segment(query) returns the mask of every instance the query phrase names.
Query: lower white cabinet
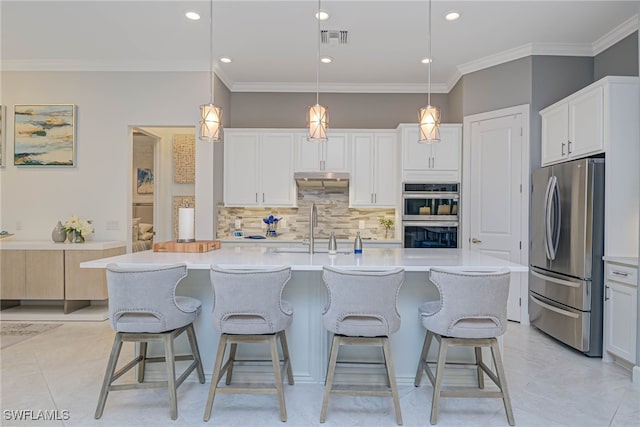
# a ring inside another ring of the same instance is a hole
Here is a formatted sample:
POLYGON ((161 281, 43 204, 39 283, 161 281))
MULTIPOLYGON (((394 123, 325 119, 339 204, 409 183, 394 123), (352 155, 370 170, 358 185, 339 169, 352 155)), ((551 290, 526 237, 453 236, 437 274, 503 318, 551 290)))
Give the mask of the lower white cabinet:
POLYGON ((604 316, 604 332, 605 350, 612 355, 634 365, 636 358, 637 293, 638 292, 637 283, 638 271, 637 267, 607 261, 605 265, 606 270, 604 316))
POLYGON ((227 129, 225 133, 224 146, 224 191, 223 198, 225 207, 280 206, 295 206, 296 201, 295 192, 295 183, 293 179, 293 157, 296 131, 248 130, 227 129))
POLYGON ((397 155, 398 151, 395 132, 381 131, 379 132, 353 132, 351 140, 352 148, 352 172, 350 180, 349 203, 350 207, 388 207, 395 208, 397 203, 399 191, 399 184, 397 180, 397 155))

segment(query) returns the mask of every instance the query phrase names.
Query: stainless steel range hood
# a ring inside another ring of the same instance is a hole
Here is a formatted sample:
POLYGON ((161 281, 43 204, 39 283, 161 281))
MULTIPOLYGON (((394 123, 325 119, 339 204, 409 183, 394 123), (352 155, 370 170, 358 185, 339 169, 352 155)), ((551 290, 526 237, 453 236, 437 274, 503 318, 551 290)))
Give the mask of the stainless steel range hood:
POLYGON ((348 187, 349 175, 347 172, 295 172, 294 177, 299 187, 312 188, 344 188, 348 187))

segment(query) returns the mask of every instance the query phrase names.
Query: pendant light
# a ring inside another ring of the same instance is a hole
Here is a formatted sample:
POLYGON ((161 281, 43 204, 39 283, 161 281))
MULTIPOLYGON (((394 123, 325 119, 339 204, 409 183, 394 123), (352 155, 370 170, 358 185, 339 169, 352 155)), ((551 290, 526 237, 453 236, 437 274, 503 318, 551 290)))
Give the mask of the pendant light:
POLYGON ((316 16, 317 24, 317 29, 316 33, 317 39, 316 77, 316 104, 310 107, 309 108, 307 118, 308 135, 307 140, 313 142, 327 142, 328 113, 327 108, 319 104, 319 78, 320 56, 320 19, 321 7, 320 0, 318 0, 318 8, 316 16))
POLYGON ((420 108, 419 113, 419 128, 420 134, 418 142, 421 143, 431 143, 440 142, 440 135, 439 131, 440 121, 440 111, 438 108, 431 105, 431 65, 433 61, 431 50, 431 0, 429 0, 428 7, 428 87, 427 91, 428 97, 426 107, 420 108))
POLYGON ((218 106, 214 105, 214 85, 213 62, 213 0, 210 0, 210 35, 209 39, 210 43, 210 56, 209 71, 210 93, 210 104, 200 105, 200 139, 205 141, 214 142, 218 142, 221 140, 222 124, 222 108, 218 106))

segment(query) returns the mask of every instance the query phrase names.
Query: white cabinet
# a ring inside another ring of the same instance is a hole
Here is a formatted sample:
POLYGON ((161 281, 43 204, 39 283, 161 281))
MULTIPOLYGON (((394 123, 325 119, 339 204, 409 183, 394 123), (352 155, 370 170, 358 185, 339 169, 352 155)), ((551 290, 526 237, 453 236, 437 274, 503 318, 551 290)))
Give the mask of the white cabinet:
POLYGON ((329 130, 328 133, 328 140, 323 143, 313 142, 307 141, 307 134, 300 132, 296 136, 295 164, 293 169, 297 172, 321 171, 338 172, 350 172, 350 164, 349 136, 347 132, 338 132, 329 130))
POLYGON ((461 146, 462 124, 441 124, 440 129, 441 140, 439 143, 425 144, 418 143, 419 131, 417 124, 403 124, 399 126, 402 142, 401 166, 402 170, 402 182, 419 181, 461 182, 461 146))
POLYGON ((295 206, 295 184, 293 180, 293 156, 296 131, 248 130, 226 129, 225 133, 224 146, 224 205, 228 207, 237 206, 243 207, 260 206, 295 206))
POLYGON ((350 207, 388 207, 395 208, 399 197, 400 187, 397 178, 397 155, 398 151, 396 133, 387 131, 378 131, 374 132, 352 132, 351 137, 353 159, 349 193, 350 207))
POLYGON ((583 157, 602 152, 604 148, 604 131, 605 117, 604 113, 606 81, 599 81, 579 91, 567 98, 541 111, 542 121, 542 166, 583 157))
POLYGON ((629 265, 625 265, 611 262, 606 262, 605 302, 604 307, 605 314, 604 321, 604 331, 605 349, 612 355, 634 365, 636 358, 637 293, 637 283, 638 269, 629 265))

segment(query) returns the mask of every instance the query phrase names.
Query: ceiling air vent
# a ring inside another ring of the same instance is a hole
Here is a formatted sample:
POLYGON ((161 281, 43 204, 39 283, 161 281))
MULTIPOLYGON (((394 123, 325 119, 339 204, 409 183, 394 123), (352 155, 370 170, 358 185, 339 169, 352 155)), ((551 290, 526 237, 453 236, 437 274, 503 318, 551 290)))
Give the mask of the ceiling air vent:
POLYGON ((348 44, 348 30, 321 30, 321 40, 322 44, 341 45, 348 44))

